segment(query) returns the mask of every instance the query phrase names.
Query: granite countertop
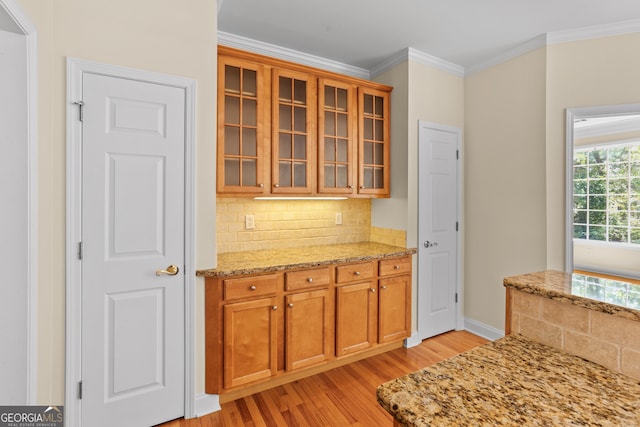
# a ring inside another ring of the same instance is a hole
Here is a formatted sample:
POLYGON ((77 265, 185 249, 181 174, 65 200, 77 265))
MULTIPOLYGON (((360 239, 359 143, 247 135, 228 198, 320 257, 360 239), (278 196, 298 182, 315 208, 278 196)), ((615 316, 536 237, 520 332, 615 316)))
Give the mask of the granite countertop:
POLYGON ((577 305, 585 308, 610 314, 633 320, 640 321, 640 285, 615 280, 611 280, 582 274, 572 274, 559 271, 549 270, 539 272, 507 277, 503 281, 505 287, 577 305))
POLYGON ((415 254, 417 250, 371 242, 313 246, 282 249, 237 252, 218 254, 218 268, 200 270, 196 271, 196 276, 213 277, 224 277, 234 275, 263 273, 298 268, 305 268, 330 264, 338 262, 351 262, 364 261, 411 254, 415 254))
POLYGON ((378 401, 401 425, 408 426, 640 426, 640 385, 637 380, 609 370, 601 366, 517 335, 510 335, 499 340, 473 349, 431 366, 383 384, 377 390, 378 401))

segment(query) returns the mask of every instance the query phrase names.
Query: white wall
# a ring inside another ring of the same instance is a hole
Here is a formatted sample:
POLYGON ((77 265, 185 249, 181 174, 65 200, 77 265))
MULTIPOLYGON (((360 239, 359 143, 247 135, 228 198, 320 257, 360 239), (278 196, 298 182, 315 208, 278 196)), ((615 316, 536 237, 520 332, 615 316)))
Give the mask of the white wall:
MULTIPOLYGON (((39 142, 39 276, 38 401, 42 404, 62 404, 64 396, 65 246, 65 162, 66 56, 192 78, 197 81, 196 134, 196 232, 197 268, 215 267, 215 199, 216 47, 216 2, 205 0, 192 0, 188 2, 160 2, 153 0, 18 0, 38 30, 39 62, 38 138, 39 142)), ((199 281, 197 290, 198 306, 198 391, 204 390, 203 335, 203 281, 199 281)))
MULTIPOLYGON (((28 287, 29 279, 29 232, 28 228, 29 214, 29 169, 27 115, 27 74, 26 39, 23 35, 0 30, 0 145, 2 152, 0 159, 0 195, 3 201, 0 205, 0 224, 2 228, 0 235, 0 259, 3 265, 2 282, 0 289, 0 335, 3 349, 0 353, 0 402, 4 405, 23 405, 28 403, 28 394, 27 383, 28 379, 29 299, 28 287)), ((0 14, 4 13, 0 7, 0 14)))
POLYGON ((539 49, 465 78, 465 303, 464 307, 465 317, 500 330, 504 329, 505 307, 505 292, 502 282, 505 276, 546 269, 545 150, 546 49, 539 49))

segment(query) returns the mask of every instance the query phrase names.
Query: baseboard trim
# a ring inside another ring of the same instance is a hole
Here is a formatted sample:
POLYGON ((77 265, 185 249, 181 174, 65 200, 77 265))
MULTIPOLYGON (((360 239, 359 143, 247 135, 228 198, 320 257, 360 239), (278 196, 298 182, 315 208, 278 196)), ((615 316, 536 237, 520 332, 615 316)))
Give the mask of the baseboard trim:
POLYGON ((488 325, 470 318, 464 318, 464 329, 472 333, 489 340, 493 341, 498 339, 504 337, 504 331, 501 330, 488 325))
POLYGON ((404 341, 404 347, 406 348, 410 348, 419 345, 422 341, 422 340, 419 335, 415 331, 413 334, 404 341))
POLYGON ((213 394, 201 394, 196 396, 195 405, 195 416, 198 417, 204 416, 221 410, 221 407, 219 399, 219 395, 213 394))

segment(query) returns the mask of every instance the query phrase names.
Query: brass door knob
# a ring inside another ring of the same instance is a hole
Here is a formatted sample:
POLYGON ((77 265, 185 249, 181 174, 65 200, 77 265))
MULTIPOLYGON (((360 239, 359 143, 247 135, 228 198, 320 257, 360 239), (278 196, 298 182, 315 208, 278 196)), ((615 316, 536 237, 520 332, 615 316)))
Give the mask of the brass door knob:
POLYGON ((169 265, 166 270, 162 269, 156 271, 156 276, 164 275, 168 275, 173 276, 177 275, 179 271, 179 268, 175 265, 169 265))

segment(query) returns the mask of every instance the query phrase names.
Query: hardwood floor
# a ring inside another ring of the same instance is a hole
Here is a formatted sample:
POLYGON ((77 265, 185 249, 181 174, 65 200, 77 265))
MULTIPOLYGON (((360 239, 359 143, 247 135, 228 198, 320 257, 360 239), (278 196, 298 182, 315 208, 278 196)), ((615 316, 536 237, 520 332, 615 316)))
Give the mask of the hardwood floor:
POLYGON ((392 418, 376 401, 376 388, 382 383, 432 364, 487 342, 488 341, 465 331, 453 331, 424 341, 419 345, 409 349, 401 348, 347 365, 221 405, 221 411, 199 418, 186 420, 180 419, 163 424, 157 427, 193 427, 286 426, 363 426, 393 426, 392 418))

